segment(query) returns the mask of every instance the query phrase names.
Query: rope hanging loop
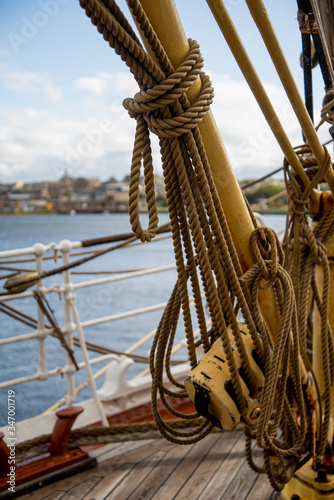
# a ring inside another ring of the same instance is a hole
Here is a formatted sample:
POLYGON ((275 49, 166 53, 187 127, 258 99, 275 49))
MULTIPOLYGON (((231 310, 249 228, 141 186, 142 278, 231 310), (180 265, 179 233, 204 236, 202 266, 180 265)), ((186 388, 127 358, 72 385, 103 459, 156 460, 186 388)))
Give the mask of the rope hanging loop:
POLYGON ((318 33, 318 27, 313 12, 307 13, 300 9, 299 9, 297 13, 297 18, 299 25, 300 31, 303 33, 309 34, 313 34, 318 33))
POLYGON ((284 266, 284 253, 276 233, 268 227, 259 227, 252 232, 250 243, 252 256, 254 260, 259 266, 261 270, 263 278, 266 280, 266 284, 260 286, 261 290, 275 285, 277 278, 277 265, 284 266))
POLYGON ((329 89, 326 93, 322 103, 321 117, 322 121, 325 121, 331 124, 334 124, 334 89, 329 89))
POLYGON ((188 55, 180 66, 161 82, 151 88, 139 92, 132 98, 128 98, 123 101, 123 105, 131 117, 136 119, 137 123, 132 160, 129 189, 129 211, 132 228, 137 237, 143 241, 150 241, 155 237, 158 224, 158 217, 155 198, 153 163, 149 132, 153 132, 160 138, 172 138, 181 136, 194 129, 206 114, 213 100, 213 91, 209 77, 202 72, 203 59, 200 52, 198 42, 189 39, 190 49, 188 55), (149 225, 146 231, 142 229, 139 219, 139 192, 140 170, 142 161, 144 166, 145 191, 149 214, 149 225), (185 94, 196 78, 201 78, 202 88, 195 102, 184 109, 185 94))

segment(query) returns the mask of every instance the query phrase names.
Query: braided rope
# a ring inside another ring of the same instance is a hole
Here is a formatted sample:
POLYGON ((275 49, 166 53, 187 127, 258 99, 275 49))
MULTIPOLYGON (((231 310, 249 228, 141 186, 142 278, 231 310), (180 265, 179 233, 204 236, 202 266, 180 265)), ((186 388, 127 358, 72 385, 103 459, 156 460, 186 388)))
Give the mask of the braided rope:
POLYGON ((255 351, 265 371, 265 383, 261 399, 262 409, 256 434, 256 442, 264 451, 265 470, 274 488, 280 491, 296 466, 306 458, 307 447, 315 436, 309 434, 307 388, 303 387, 301 373, 310 368, 306 352, 307 323, 309 318, 308 306, 311 287, 322 318, 322 345, 325 367, 325 392, 324 419, 319 425, 318 454, 323 452, 328 428, 330 404, 330 385, 334 377, 334 369, 329 367, 334 358, 334 350, 327 321, 328 309, 328 266, 324 244, 328 236, 325 229, 332 235, 334 210, 330 209, 316 235, 308 228, 305 209, 310 192, 324 176, 329 164, 328 154, 323 165, 318 168, 307 146, 300 148, 298 153, 312 180, 303 194, 297 181, 286 164, 286 177, 290 201, 284 253, 275 233, 260 227, 253 233, 251 245, 255 265, 243 276, 238 258, 212 176, 198 127, 214 98, 210 79, 202 71, 202 59, 197 42, 189 40, 189 53, 177 69, 173 68, 138 0, 127 0, 136 21, 151 47, 160 67, 147 55, 111 2, 99 0, 81 0, 81 4, 104 37, 131 69, 141 89, 132 99, 125 99, 124 106, 137 123, 130 179, 129 211, 133 232, 143 241, 150 241, 155 235, 157 224, 150 133, 156 134, 159 139, 178 279, 159 324, 150 354, 150 369, 152 377, 152 405, 155 422, 162 435, 173 442, 183 444, 196 442, 211 432, 213 425, 205 420, 194 430, 187 431, 177 430, 162 419, 158 409, 158 397, 172 415, 191 421, 198 414, 182 415, 168 401, 166 396, 185 397, 184 386, 175 381, 169 369, 171 354, 181 307, 190 365, 193 369, 197 364, 196 347, 200 345, 206 353, 216 338, 221 338, 240 415, 247 410, 233 351, 236 347, 240 357, 244 374, 251 392, 256 390, 256 384, 235 314, 240 311, 249 330, 255 351), (276 338, 272 339, 261 313, 258 298, 259 291, 271 287, 277 300, 280 319, 276 338), (145 231, 140 225, 138 205, 141 162, 144 166, 145 189, 150 223, 145 231), (316 289, 313 271, 316 262, 323 266, 325 282, 322 294, 316 289), (202 83, 201 90, 194 103, 188 103, 186 91, 198 77, 202 83), (203 291, 212 324, 211 332, 207 331, 202 295, 203 291), (196 318, 191 315, 189 305, 189 287, 194 295, 196 318), (163 384, 164 369, 177 390, 166 389, 163 384), (199 324, 200 340, 195 343, 193 321, 199 324), (234 341, 233 349, 226 327, 231 327, 234 341), (306 261, 307 273, 301 270, 306 261))
MULTIPOLYGON (((323 415, 319 423, 318 453, 320 457, 324 454, 327 438, 327 432, 330 424, 331 402, 331 390, 333 379, 333 342, 331 330, 328 321, 329 287, 329 266, 325 244, 334 234, 334 212, 331 208, 320 221, 316 229, 312 231, 308 224, 306 210, 309 189, 322 182, 330 165, 330 156, 325 148, 325 159, 322 165, 314 170, 309 155, 307 163, 312 176, 309 188, 302 192, 300 185, 289 166, 286 159, 284 164, 287 188, 289 196, 289 205, 285 238, 286 269, 290 273, 296 297, 298 312, 298 324, 300 339, 300 344, 302 351, 306 352, 306 344, 310 297, 313 296, 321 318, 321 340, 324 386, 323 392, 318 400, 323 401, 323 415), (315 264, 321 266, 324 278, 323 289, 321 294, 315 278, 315 264)), ((309 152, 309 148, 304 146, 296 149, 302 162, 309 152)))

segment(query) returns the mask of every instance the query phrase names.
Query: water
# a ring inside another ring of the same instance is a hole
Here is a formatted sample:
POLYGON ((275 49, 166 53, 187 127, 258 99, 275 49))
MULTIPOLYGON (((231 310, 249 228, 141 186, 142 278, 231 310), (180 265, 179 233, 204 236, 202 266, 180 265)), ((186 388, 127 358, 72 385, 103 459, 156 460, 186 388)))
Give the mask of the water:
MULTIPOLYGON (((45 244, 54 241, 58 243, 65 239, 75 241, 129 232, 131 231, 127 214, 91 214, 73 216, 61 215, 39 216, 0 216, 0 232, 1 250, 29 247, 38 242, 45 244)), ((81 321, 118 313, 167 301, 174 285, 176 277, 175 271, 128 280, 76 291, 78 309, 81 321)), ((91 271, 137 269, 174 263, 173 243, 169 240, 111 252, 80 267, 80 271, 87 270, 91 271)), ((154 329, 158 324, 162 310, 145 315, 85 329, 84 333, 88 341, 123 350, 154 329)), ((12 386, 16 393, 16 419, 20 420, 36 415, 45 410, 66 393, 66 378, 56 375, 43 382, 35 381, 22 385, 12 386)), ((2 347, 2 361, 0 365, 0 380, 2 381, 35 373, 38 369, 37 340, 32 340, 2 347)), ((34 330, 0 312, 0 338, 32 332, 34 330)), ((46 360, 48 369, 64 365, 64 351, 59 344, 59 340, 49 337, 46 344, 46 360)), ((11 307, 16 307, 26 314, 36 318, 36 301, 32 298, 10 302, 11 307)), ((48 299, 59 325, 63 325, 64 319, 63 303, 59 301, 58 296, 52 294, 48 299)), ((285 217, 281 215, 267 215, 264 221, 278 232, 284 229, 285 217)), ((0 392, 0 426, 5 425, 7 416, 7 388, 0 392)), ((88 378, 84 369, 76 373, 76 385, 88 378)), ((80 276, 72 275, 72 282, 77 282, 103 276, 80 276)), ((62 282, 57 275, 45 279, 45 286, 62 282)), ((137 365, 129 369, 129 376, 133 376, 146 366, 137 365)), ((80 394, 78 401, 92 396, 88 387, 80 394)), ((138 354, 148 355, 149 345, 137 350, 138 354)), ((168 222, 168 214, 160 214, 160 225, 168 222)), ((75 357, 78 362, 82 361, 81 350, 75 349, 75 357)), ((45 263, 45 269, 55 264, 49 261, 45 263)), ((103 382, 103 377, 96 382, 99 388, 103 382)), ((147 217, 143 215, 143 227, 147 222, 147 217)), ((102 365, 96 365, 94 371, 100 369, 102 365)), ((184 360, 185 354, 181 352, 180 357, 184 360)), ((90 352, 90 358, 98 355, 90 352)), ((183 334, 181 323, 179 335, 183 334)))

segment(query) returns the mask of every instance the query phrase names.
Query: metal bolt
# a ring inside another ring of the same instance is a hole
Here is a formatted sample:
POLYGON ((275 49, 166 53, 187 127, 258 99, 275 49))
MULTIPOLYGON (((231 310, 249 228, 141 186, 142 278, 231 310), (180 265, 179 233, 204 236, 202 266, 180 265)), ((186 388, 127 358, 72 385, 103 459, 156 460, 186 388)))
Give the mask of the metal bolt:
POLYGON ((255 420, 259 418, 261 410, 260 407, 257 407, 253 409, 250 416, 251 419, 255 420))
POLYGON ((324 468, 320 468, 320 466, 317 470, 318 475, 316 481, 322 483, 326 483, 328 481, 327 478, 327 470, 324 468))

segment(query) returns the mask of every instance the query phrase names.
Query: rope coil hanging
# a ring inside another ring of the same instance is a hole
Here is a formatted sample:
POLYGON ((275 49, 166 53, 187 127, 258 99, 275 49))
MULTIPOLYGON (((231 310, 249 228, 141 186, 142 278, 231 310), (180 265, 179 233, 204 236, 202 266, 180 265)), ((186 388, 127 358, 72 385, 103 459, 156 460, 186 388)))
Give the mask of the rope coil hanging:
MULTIPOLYGON (((182 415, 167 402, 167 396, 182 398, 186 396, 184 385, 174 380, 169 369, 169 362, 181 308, 191 369, 197 366, 198 346, 206 353, 217 339, 221 339, 229 370, 232 388, 240 415, 246 414, 246 407, 240 372, 237 368, 234 353, 236 349, 241 360, 243 375, 251 392, 256 391, 256 384, 237 319, 237 313, 241 312, 250 334, 256 354, 265 374, 265 383, 261 400, 262 409, 257 432, 248 434, 248 439, 256 438, 258 444, 264 451, 265 469, 275 489, 281 490, 296 466, 304 462, 313 446, 314 435, 309 433, 309 413, 313 414, 308 397, 309 381, 301 378, 310 364, 305 352, 305 340, 300 335, 300 296, 295 294, 295 279, 288 274, 296 264, 300 268, 299 254, 291 248, 290 241, 300 233, 299 217, 304 217, 307 197, 312 187, 297 196, 289 214, 290 236, 285 242, 286 263, 280 244, 272 231, 259 228, 252 238, 254 265, 244 276, 234 246, 212 176, 200 134, 197 125, 207 111, 212 101, 213 93, 209 79, 202 72, 202 60, 197 42, 190 40, 189 54, 177 69, 173 68, 150 24, 138 0, 128 0, 128 5, 160 64, 160 68, 145 52, 112 0, 81 0, 80 4, 105 38, 131 69, 141 89, 133 99, 126 99, 123 104, 137 123, 130 180, 130 218, 134 233, 144 241, 154 238, 157 225, 157 216, 154 197, 153 168, 149 132, 157 134, 159 138, 165 186, 171 224, 178 279, 160 322, 151 350, 150 363, 152 378, 152 406, 156 423, 163 436, 176 443, 187 444, 201 439, 212 430, 213 424, 205 420, 196 430, 186 431, 176 430, 161 418, 157 405, 158 395, 168 410, 177 417, 192 420, 199 414, 182 415), (259 290, 272 288, 277 301, 280 317, 276 339, 272 338, 260 310, 258 299, 259 290), (149 226, 145 232, 142 228, 139 220, 138 199, 138 185, 142 161, 144 165, 146 198, 149 209, 149 226), (202 89, 195 103, 190 104, 185 92, 198 76, 202 82, 202 89), (207 331, 203 293, 212 323, 211 331, 207 331), (195 317, 189 311, 189 288, 195 301, 195 317), (165 369, 174 390, 165 388, 162 377, 165 369), (199 325, 199 342, 194 339, 194 321, 199 325)), ((333 349, 328 336, 328 328, 324 321, 324 350, 328 349, 327 361, 333 358, 333 349)), ((325 407, 325 418, 317 451, 323 452, 328 413, 325 407)), ((325 297, 315 293, 315 299, 326 314, 325 297)), ((321 251, 318 260, 324 262, 321 251)))
POLYGON ((287 226, 284 241, 286 257, 286 268, 291 276, 296 298, 298 314, 298 322, 301 350, 305 363, 309 363, 306 356, 308 328, 309 304, 313 296, 321 316, 321 333, 322 355, 324 378, 324 392, 319 397, 319 401, 324 401, 323 418, 319 418, 320 424, 320 433, 318 441, 318 454, 322 457, 326 445, 327 433, 330 423, 331 389, 334 378, 334 350, 332 334, 328 320, 329 292, 329 264, 325 245, 334 234, 334 206, 331 207, 320 221, 313 232, 307 221, 307 204, 309 191, 323 181, 327 171, 331 164, 328 152, 325 147, 325 160, 321 166, 317 166, 308 146, 297 147, 298 156, 307 169, 311 181, 308 187, 304 191, 286 160, 284 164, 287 189, 289 197, 289 205, 287 217, 287 226), (321 294, 316 282, 315 265, 321 266, 324 277, 323 289, 321 294))

